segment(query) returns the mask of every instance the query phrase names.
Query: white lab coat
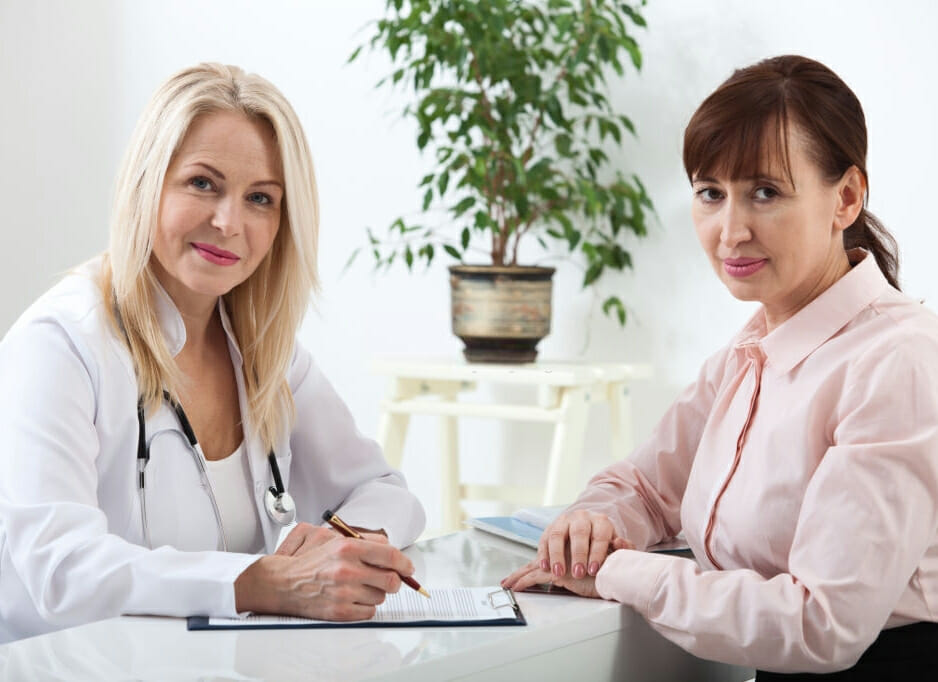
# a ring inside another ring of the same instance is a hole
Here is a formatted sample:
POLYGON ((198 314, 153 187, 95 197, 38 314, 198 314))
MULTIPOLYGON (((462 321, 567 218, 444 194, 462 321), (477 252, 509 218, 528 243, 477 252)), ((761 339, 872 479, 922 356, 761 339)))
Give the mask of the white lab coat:
MULTIPOLYGON (((234 580, 258 556, 220 551, 216 521, 206 493, 192 476, 192 457, 173 412, 167 405, 146 420, 148 440, 165 428, 180 431, 180 437, 162 436, 160 448, 179 448, 172 461, 189 462, 188 471, 165 469, 156 510, 148 494, 147 513, 155 550, 144 546, 136 469, 138 433, 136 382, 130 355, 106 317, 103 299, 92 277, 100 263, 95 261, 67 277, 33 304, 0 342, 0 643, 120 614, 235 615, 234 580)), ((413 542, 424 526, 424 512, 398 472, 388 467, 376 443, 359 435, 349 411, 304 349, 297 345, 287 377, 296 406, 296 425, 279 439, 275 450, 285 486, 297 503, 298 520, 318 523, 324 509, 335 509, 352 525, 385 529, 392 544, 402 547, 413 542)), ((273 483, 266 453, 245 419, 245 434, 255 502, 268 553, 273 551, 280 528, 270 520, 263 506, 264 491, 273 483)), ((158 291, 158 316, 170 351, 176 355, 186 342, 183 321, 167 293, 158 291)), ((239 351, 221 305, 239 392, 242 416, 247 415, 239 351)))

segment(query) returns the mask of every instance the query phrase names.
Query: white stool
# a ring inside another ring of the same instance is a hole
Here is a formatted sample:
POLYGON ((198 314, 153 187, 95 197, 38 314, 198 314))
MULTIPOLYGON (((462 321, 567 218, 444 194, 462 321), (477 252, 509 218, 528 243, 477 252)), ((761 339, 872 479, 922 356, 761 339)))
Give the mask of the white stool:
POLYGON ((542 362, 521 365, 471 364, 461 360, 415 360, 378 360, 373 365, 373 371, 391 378, 388 393, 383 403, 378 432, 378 440, 390 465, 400 469, 410 415, 436 415, 440 417, 441 482, 443 493, 443 529, 456 529, 462 518, 461 500, 493 499, 530 500, 531 489, 514 486, 466 485, 460 483, 457 430, 457 418, 463 416, 552 423, 554 427, 547 477, 540 504, 556 505, 571 502, 578 492, 578 477, 589 404, 608 401, 610 407, 613 456, 625 456, 633 448, 629 385, 632 380, 651 376, 650 366, 642 365, 595 363, 564 363, 542 362), (459 402, 459 393, 475 389, 478 381, 536 387, 538 396, 536 405, 487 404, 459 402))

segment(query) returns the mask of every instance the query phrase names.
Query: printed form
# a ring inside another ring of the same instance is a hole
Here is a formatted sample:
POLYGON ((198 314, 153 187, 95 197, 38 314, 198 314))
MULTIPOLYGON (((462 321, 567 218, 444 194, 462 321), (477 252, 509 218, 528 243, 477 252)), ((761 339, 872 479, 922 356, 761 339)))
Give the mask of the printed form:
POLYGON ((364 621, 346 621, 341 623, 285 616, 252 615, 240 618, 208 618, 208 627, 223 627, 227 628, 268 626, 309 625, 340 625, 348 623, 366 623, 455 622, 483 622, 517 617, 516 604, 511 593, 497 586, 468 588, 464 587, 437 589, 428 589, 430 600, 403 585, 399 592, 388 595, 384 603, 377 606, 375 617, 364 621))

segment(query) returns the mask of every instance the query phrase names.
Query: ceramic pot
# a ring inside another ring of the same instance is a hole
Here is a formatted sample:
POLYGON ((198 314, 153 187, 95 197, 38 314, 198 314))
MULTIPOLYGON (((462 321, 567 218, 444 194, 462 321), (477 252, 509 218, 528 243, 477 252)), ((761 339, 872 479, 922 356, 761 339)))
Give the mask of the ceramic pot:
POLYGON ((471 362, 516 363, 533 362, 537 355, 536 345, 550 332, 552 278, 555 268, 528 266, 486 266, 457 265, 449 267, 452 298, 452 330, 465 344, 464 356, 471 362))

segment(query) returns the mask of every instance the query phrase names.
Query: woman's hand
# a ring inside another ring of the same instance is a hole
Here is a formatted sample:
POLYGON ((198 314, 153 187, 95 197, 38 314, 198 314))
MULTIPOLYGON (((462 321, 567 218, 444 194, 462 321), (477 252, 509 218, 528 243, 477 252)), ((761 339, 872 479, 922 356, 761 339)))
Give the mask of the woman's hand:
POLYGON ((505 578, 501 582, 502 587, 517 591, 521 591, 536 584, 551 584, 563 587, 578 595, 593 598, 600 598, 596 589, 594 576, 588 576, 581 578, 575 578, 569 575, 557 576, 548 571, 542 570, 539 559, 534 559, 505 578))
POLYGON ((630 549, 635 547, 623 538, 617 537, 613 524, 606 515, 585 510, 576 510, 561 515, 550 524, 541 535, 536 562, 539 569, 558 578, 568 575, 576 579, 594 577, 610 552, 619 549, 630 549))
MULTIPOLYGON (((336 531, 330 528, 313 525, 302 521, 294 527, 276 550, 275 555, 292 556, 309 551, 330 540, 340 536, 336 531)), ((364 539, 381 544, 388 544, 387 538, 383 531, 379 531, 363 529, 356 529, 361 533, 364 539)))
POLYGON ((249 566, 235 581, 236 609, 240 611, 290 615, 326 620, 363 620, 374 616, 376 606, 384 601, 386 594, 398 592, 401 585, 400 575, 411 575, 414 569, 410 560, 397 549, 384 542, 341 537, 337 534, 316 545, 322 534, 309 532, 303 535, 304 541, 297 546, 296 554, 288 555, 280 553, 263 557, 249 566), (306 537, 312 537, 307 547, 306 537))

